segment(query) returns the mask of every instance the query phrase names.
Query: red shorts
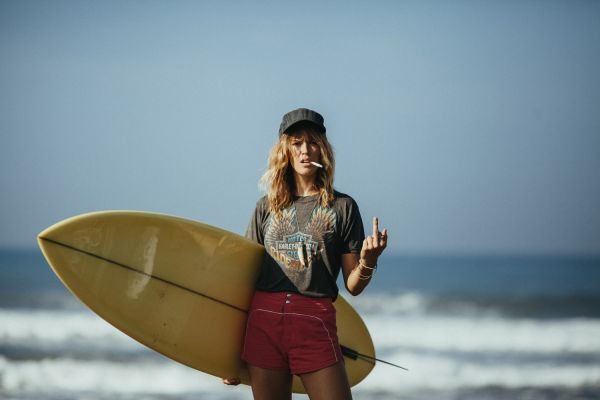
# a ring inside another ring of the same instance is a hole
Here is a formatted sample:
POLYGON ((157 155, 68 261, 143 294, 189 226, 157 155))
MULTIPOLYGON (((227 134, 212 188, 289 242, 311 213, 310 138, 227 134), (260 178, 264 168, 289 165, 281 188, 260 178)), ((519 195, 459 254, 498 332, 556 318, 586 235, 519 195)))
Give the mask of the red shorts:
POLYGON ((242 359, 251 365, 267 369, 286 370, 294 374, 300 374, 318 370, 332 365, 343 360, 337 336, 335 309, 330 298, 314 298, 295 293, 280 292, 276 293, 256 291, 249 311, 242 359))

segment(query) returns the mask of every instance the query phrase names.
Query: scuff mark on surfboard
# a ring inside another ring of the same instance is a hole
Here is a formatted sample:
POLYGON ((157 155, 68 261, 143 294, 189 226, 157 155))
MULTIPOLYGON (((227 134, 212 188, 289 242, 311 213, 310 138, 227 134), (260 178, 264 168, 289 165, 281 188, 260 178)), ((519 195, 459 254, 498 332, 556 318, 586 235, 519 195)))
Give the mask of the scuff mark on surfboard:
POLYGON ((141 255, 142 259, 142 270, 146 274, 138 274, 134 276, 127 291, 127 296, 134 299, 138 299, 139 295, 143 292, 146 286, 151 279, 152 272, 154 268, 154 263, 159 240, 158 235, 160 230, 156 227, 147 227, 142 234, 139 242, 142 243, 141 255))

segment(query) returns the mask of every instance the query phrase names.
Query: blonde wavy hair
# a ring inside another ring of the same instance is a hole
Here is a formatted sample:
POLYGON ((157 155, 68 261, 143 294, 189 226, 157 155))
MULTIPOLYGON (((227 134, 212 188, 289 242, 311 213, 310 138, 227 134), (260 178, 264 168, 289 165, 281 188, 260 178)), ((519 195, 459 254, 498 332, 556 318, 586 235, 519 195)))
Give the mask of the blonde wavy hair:
POLYGON ((310 123, 298 123, 291 130, 281 134, 279 140, 272 148, 269 155, 267 168, 260 180, 260 186, 267 194, 270 211, 278 215, 293 203, 294 183, 293 168, 291 164, 292 150, 292 138, 295 133, 307 133, 311 139, 316 142, 320 150, 320 162, 324 167, 318 169, 315 183, 319 193, 318 199, 321 206, 325 207, 330 206, 334 199, 334 192, 333 185, 335 165, 333 150, 325 135, 320 132, 310 123))

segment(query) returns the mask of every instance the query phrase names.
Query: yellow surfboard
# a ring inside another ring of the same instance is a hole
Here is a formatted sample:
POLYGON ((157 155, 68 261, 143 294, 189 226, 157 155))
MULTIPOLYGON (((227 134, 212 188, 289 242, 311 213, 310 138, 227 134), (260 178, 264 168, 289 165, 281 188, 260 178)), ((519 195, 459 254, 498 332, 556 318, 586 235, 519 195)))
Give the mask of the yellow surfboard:
MULTIPOLYGON (((62 221, 39 233, 38 241, 44 255, 55 273, 69 290, 87 306, 118 329, 159 353, 195 369, 220 377, 240 377, 243 383, 249 384, 248 373, 240 357, 248 309, 264 252, 264 247, 241 236, 209 225, 177 217, 153 213, 126 211, 106 211, 80 215, 62 221)), ((374 367, 374 347, 366 326, 355 310, 340 296, 335 303, 339 339, 345 354, 345 365, 351 385, 355 385, 365 378, 374 367)), ((295 376, 293 390, 302 394, 304 389, 299 379, 295 376)))

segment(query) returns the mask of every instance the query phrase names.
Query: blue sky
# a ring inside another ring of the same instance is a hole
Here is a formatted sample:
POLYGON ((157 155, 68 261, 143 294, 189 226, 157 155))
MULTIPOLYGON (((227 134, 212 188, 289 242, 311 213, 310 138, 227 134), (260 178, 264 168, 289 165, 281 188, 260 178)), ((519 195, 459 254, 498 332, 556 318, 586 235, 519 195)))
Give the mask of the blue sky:
POLYGON ((357 199, 367 227, 375 214, 391 232, 391 252, 599 254, 600 246, 600 1, 419 2, 333 2, 133 1, 115 2, 69 1, 1 1, 0 6, 0 172, 0 247, 35 247, 35 234, 57 221, 84 212, 108 209, 130 209, 162 212, 195 219, 242 233, 260 193, 256 187, 283 113, 298 106, 316 109, 324 115, 337 160, 336 187, 357 199))

